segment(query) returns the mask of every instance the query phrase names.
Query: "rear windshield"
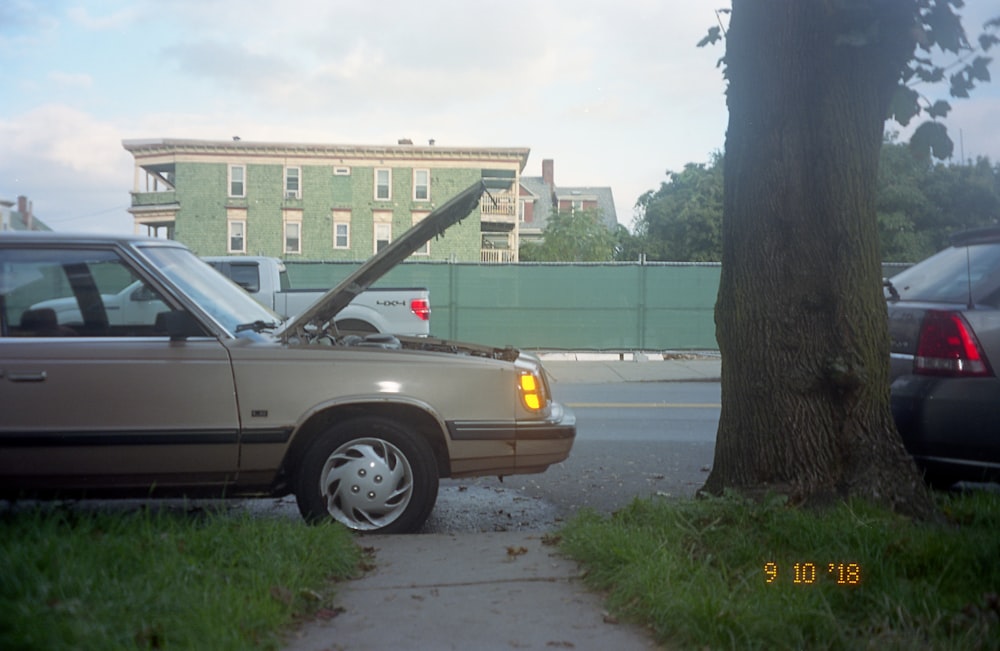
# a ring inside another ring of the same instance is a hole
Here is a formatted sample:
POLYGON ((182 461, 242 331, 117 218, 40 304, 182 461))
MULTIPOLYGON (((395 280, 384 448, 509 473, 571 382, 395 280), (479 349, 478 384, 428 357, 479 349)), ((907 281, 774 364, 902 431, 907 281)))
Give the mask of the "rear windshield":
POLYGON ((937 302, 966 304, 970 303, 996 307, 1000 304, 1000 243, 987 243, 961 247, 950 247, 938 253, 891 278, 892 284, 903 301, 937 302))

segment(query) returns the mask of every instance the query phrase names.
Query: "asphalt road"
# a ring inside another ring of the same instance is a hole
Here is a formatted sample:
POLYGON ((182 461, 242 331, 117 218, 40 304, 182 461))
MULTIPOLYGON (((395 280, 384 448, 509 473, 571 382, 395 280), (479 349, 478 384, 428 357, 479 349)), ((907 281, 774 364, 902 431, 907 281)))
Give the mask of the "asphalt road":
POLYGON ((455 533, 520 530, 548 530, 558 526, 561 521, 581 508, 590 508, 607 514, 621 508, 637 497, 662 496, 691 496, 703 485, 712 462, 720 405, 720 384, 712 382, 651 382, 607 384, 566 384, 553 386, 554 398, 572 407, 577 415, 577 439, 569 459, 540 474, 505 477, 503 482, 493 478, 442 481, 438 504, 424 528, 424 533, 455 533))

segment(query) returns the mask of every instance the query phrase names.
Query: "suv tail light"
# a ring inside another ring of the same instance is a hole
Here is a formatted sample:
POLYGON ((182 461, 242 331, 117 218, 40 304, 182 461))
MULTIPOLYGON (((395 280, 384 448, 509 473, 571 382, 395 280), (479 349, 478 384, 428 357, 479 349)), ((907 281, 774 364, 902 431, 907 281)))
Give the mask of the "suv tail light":
POLYGON ((914 365, 916 374, 958 377, 974 377, 993 376, 992 371, 971 328, 965 318, 959 312, 932 311, 926 313, 921 329, 914 365))
POLYGON ((413 299, 411 302, 411 310, 421 321, 429 321, 431 311, 428 299, 413 299))

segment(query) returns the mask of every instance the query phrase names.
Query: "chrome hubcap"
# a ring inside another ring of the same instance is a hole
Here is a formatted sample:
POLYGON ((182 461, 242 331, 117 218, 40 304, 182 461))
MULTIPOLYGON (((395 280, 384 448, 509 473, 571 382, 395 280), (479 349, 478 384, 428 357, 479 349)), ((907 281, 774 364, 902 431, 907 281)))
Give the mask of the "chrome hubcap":
POLYGON ((326 502, 328 511, 334 519, 355 530, 371 530, 386 526, 400 517, 409 503, 413 493, 413 474, 409 462, 399 449, 385 440, 373 438, 351 440, 333 452, 324 465, 321 475, 320 491, 326 502))

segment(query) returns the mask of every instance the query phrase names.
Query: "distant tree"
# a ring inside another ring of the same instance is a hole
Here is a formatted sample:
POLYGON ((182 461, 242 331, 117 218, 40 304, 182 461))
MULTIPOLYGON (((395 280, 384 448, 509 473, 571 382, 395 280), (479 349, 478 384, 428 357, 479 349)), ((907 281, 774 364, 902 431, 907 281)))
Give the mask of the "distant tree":
POLYGON ((722 153, 716 153, 709 164, 688 163, 681 172, 667 172, 667 178, 656 192, 648 191, 637 199, 636 207, 638 211, 636 230, 648 259, 663 261, 720 261, 722 251, 722 212, 723 204, 722 153))
POLYGON ((527 243, 520 246, 519 257, 522 262, 542 261, 565 262, 605 262, 614 260, 616 241, 615 237, 602 220, 598 210, 577 210, 570 212, 552 212, 543 231, 543 240, 539 243, 527 243))
POLYGON ((935 250, 934 236, 926 231, 918 229, 917 224, 927 224, 932 220, 933 206, 924 193, 924 184, 931 165, 913 155, 907 145, 896 142, 895 135, 890 135, 883 144, 880 155, 876 201, 876 213, 880 239, 881 261, 886 262, 911 262, 923 259, 935 250))
POLYGON ((639 260, 645 252, 643 245, 643 241, 638 235, 631 233, 623 224, 618 224, 613 232, 615 242, 614 247, 613 260, 623 262, 631 262, 639 260))
MULTIPOLYGON (((933 164, 915 153, 910 145, 899 142, 897 134, 889 133, 885 137, 880 153, 876 204, 881 260, 885 262, 913 262, 921 260, 947 245, 948 236, 955 231, 994 224, 1000 220, 1000 166, 992 166, 989 159, 981 158, 971 164, 933 164)), ((709 164, 688 163, 680 173, 667 172, 668 179, 655 191, 648 191, 637 199, 636 233, 628 246, 639 248, 635 253, 618 259, 633 260, 642 252, 651 260, 688 261, 720 260, 723 174, 724 161, 721 154, 715 154, 709 164)))
POLYGON ((981 158, 971 165, 931 163, 914 153, 912 147, 897 142, 890 135, 881 149, 876 206, 883 261, 913 262, 921 260, 945 246, 949 235, 957 231, 994 224, 1000 217, 1000 168, 993 168, 987 158, 981 158))

